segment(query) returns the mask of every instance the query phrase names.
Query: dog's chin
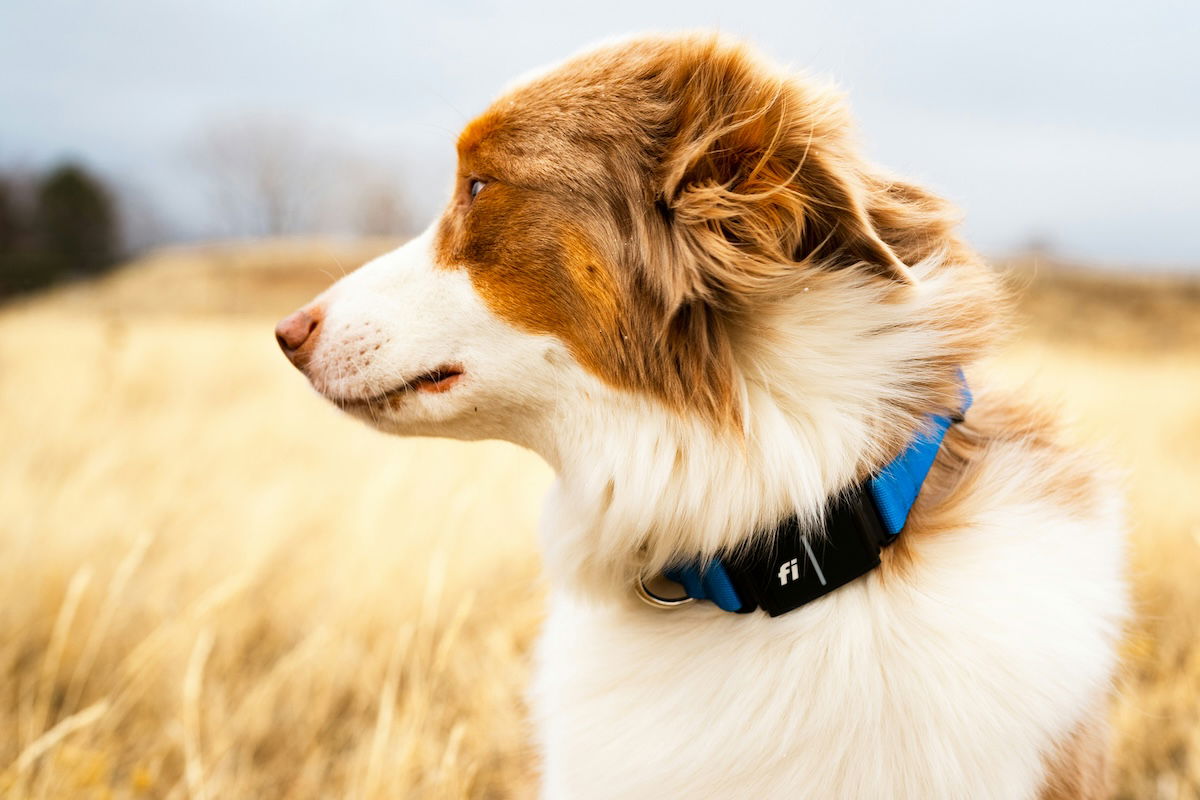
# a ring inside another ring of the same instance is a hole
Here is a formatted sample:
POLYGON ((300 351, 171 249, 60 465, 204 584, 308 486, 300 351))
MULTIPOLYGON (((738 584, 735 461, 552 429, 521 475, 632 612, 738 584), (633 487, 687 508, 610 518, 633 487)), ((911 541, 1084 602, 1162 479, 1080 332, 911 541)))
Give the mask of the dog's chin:
POLYGON ((427 429, 439 428, 451 418, 458 416, 459 399, 468 381, 462 365, 452 364, 417 373, 407 378, 399 380, 382 390, 336 393, 316 387, 325 398, 344 412, 385 432, 407 435, 427 435, 427 429))

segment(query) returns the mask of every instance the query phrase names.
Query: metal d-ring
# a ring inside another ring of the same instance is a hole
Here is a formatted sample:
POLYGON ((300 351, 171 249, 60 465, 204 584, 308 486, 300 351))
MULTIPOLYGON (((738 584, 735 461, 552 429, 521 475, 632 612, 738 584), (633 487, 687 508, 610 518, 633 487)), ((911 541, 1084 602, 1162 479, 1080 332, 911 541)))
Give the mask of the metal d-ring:
POLYGON ((638 576, 634 584, 634 590, 639 599, 651 606, 666 609, 675 608, 692 602, 696 599, 687 595, 677 598, 663 598, 650 591, 642 577, 638 576))

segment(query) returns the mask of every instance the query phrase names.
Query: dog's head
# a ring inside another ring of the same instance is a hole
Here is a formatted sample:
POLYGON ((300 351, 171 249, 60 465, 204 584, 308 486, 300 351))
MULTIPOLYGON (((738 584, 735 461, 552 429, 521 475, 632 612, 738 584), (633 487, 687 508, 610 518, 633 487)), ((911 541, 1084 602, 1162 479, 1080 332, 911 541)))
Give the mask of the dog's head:
MULTIPOLYGON (((745 48, 712 36, 642 38, 592 50, 514 88, 465 128, 458 140, 458 173, 450 205, 428 232, 349 275, 305 308, 281 322, 276 332, 283 349, 323 395, 359 417, 391 433, 505 438, 544 450, 547 420, 606 395, 632 396, 719 430, 741 431, 746 402, 742 351, 748 339, 770 337, 761 324, 770 309, 798 297, 831 297, 828 286, 870 287, 869 298, 888 304, 915 290, 911 264, 958 247, 941 202, 908 185, 880 178, 856 155, 841 97, 821 84, 795 78, 765 64, 745 48)), ((861 292, 813 312, 814 321, 862 313, 861 292)), ((870 325, 889 325, 893 320, 876 315, 870 325)))

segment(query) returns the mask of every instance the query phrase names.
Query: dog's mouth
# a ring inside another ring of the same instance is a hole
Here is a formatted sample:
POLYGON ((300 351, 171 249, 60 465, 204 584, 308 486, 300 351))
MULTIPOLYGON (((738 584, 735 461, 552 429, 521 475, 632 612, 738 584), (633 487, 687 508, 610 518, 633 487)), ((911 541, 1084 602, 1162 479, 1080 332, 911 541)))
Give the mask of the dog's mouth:
POLYGON ((455 386, 465 374, 461 365, 445 365, 417 375, 385 391, 363 397, 353 398, 329 398, 343 410, 361 409, 386 405, 401 398, 417 393, 438 394, 447 392, 455 386))

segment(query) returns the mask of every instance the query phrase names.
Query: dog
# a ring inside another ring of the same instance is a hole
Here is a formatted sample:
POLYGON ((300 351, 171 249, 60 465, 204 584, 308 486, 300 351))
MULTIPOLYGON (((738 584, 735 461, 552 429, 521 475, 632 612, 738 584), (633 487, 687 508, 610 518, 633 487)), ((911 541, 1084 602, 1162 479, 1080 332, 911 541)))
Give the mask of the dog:
POLYGON ((444 213, 425 233, 350 274, 276 327, 280 347, 320 393, 350 414, 391 434, 508 440, 539 453, 556 471, 540 534, 550 592, 531 696, 544 798, 1099 798, 1106 793, 1107 712, 1126 609, 1121 498, 1094 457, 1062 444, 1053 415, 1014 395, 975 384, 976 364, 1006 327, 1004 292, 997 277, 956 232, 957 214, 939 197, 868 162, 856 146, 847 106, 834 88, 775 66, 744 44, 715 34, 643 36, 603 45, 516 84, 460 133, 454 193, 444 213))

